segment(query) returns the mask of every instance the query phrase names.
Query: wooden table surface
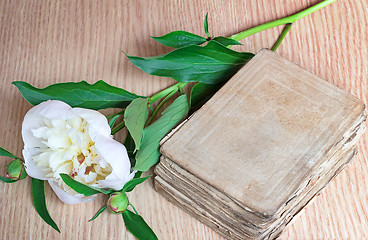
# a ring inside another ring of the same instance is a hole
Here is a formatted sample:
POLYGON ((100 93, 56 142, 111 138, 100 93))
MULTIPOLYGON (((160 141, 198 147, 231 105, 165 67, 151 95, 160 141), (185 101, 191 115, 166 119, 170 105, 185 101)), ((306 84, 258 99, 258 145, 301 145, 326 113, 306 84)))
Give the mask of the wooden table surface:
MULTIPOLYGON (((136 0, 126 1, 101 0, 89 1, 1 0, 0 5, 0 121, 1 146, 20 156, 23 146, 21 135, 22 119, 31 106, 21 96, 16 87, 10 84, 15 80, 26 81, 38 87, 44 87, 53 83, 85 80, 91 83, 102 79, 111 84, 142 95, 150 95, 174 83, 171 79, 150 76, 132 65, 119 49, 123 50, 132 55, 149 56, 166 53, 171 50, 152 40, 149 36, 160 36, 174 30, 185 30, 204 36, 203 21, 205 14, 209 13, 209 28, 212 35, 229 36, 252 26, 292 14, 318 2, 314 0, 225 0, 154 0, 150 1, 136 0)), ((297 22, 278 50, 281 55, 363 100, 367 105, 368 63, 368 2, 364 0, 338 0, 337 2, 297 22)), ((28 178, 23 181, 11 184, 0 183, 0 239, 135 239, 126 229, 121 217, 106 212, 90 224, 88 220, 107 200, 101 195, 92 203, 76 205, 67 205, 58 200, 50 187, 46 187, 47 202, 50 214, 59 226, 60 234, 44 223, 32 206, 31 182, 28 178)), ((293 221, 279 239, 368 239, 368 153, 367 134, 359 142, 359 155, 293 221)), ((223 239, 219 235, 164 199, 154 191, 151 180, 135 189, 128 197, 161 239, 223 239)), ((278 27, 255 35, 241 41, 245 45, 234 48, 237 50, 256 52, 263 48, 272 47, 282 28, 278 27)), ((1 156, 1 165, 7 164, 11 160, 1 156)), ((5 176, 5 169, 1 167, 0 174, 5 176)))

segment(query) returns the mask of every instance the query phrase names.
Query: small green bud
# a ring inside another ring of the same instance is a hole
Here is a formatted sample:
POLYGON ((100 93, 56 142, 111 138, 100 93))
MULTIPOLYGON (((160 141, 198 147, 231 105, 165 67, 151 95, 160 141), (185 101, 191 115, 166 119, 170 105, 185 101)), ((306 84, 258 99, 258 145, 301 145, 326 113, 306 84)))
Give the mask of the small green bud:
POLYGON ((10 163, 7 168, 7 177, 14 180, 20 180, 24 179, 27 175, 27 174, 24 168, 23 162, 19 159, 16 159, 11 162, 10 163))
POLYGON ((110 197, 107 203, 107 206, 110 211, 116 214, 120 214, 124 212, 127 208, 129 203, 129 201, 125 193, 123 192, 114 192, 110 197))

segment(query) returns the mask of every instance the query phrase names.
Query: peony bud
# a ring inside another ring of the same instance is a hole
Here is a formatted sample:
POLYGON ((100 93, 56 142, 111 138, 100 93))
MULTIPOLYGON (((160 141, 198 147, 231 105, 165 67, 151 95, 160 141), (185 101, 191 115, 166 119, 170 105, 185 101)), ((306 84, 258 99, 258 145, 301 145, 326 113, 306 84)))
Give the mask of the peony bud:
POLYGON ((124 212, 127 208, 129 203, 129 201, 125 193, 121 192, 116 192, 111 195, 107 203, 107 206, 110 211, 116 214, 120 214, 124 212))
POLYGON ((27 175, 27 174, 24 170, 24 166, 22 161, 20 159, 16 159, 11 162, 10 163, 7 168, 7 177, 14 180, 20 180, 24 179, 27 175))

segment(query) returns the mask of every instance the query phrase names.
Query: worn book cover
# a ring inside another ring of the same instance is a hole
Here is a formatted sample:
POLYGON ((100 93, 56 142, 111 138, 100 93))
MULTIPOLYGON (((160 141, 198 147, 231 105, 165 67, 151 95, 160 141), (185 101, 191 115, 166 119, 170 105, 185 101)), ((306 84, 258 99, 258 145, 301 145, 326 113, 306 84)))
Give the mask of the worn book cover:
POLYGON ((314 182, 326 175, 331 175, 330 169, 338 169, 344 155, 351 151, 364 128, 363 123, 365 119, 364 106, 360 100, 269 50, 262 50, 247 64, 208 102, 163 142, 161 149, 162 155, 197 179, 199 183, 207 184, 228 198, 235 204, 245 210, 250 223, 254 222, 255 228, 266 228, 275 222, 287 208, 287 204, 294 199, 294 205, 303 200, 303 192, 307 192, 314 187, 314 182))

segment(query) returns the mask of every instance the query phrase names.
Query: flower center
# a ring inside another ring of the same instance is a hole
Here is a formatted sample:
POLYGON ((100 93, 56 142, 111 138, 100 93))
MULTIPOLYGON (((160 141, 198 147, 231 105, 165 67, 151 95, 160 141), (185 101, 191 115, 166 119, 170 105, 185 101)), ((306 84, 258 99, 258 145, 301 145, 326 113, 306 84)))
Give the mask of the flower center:
POLYGON ((64 188, 65 191, 69 189, 63 182, 59 174, 64 173, 70 175, 76 180, 86 184, 98 187, 98 181, 103 179, 112 172, 112 167, 102 158, 97 153, 94 142, 91 139, 88 132, 89 126, 85 120, 78 116, 68 120, 52 119, 43 118, 44 126, 32 130, 33 135, 40 140, 37 154, 33 156, 33 160, 44 172, 47 177, 58 180, 59 186, 64 188))

